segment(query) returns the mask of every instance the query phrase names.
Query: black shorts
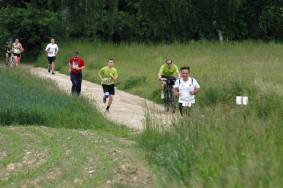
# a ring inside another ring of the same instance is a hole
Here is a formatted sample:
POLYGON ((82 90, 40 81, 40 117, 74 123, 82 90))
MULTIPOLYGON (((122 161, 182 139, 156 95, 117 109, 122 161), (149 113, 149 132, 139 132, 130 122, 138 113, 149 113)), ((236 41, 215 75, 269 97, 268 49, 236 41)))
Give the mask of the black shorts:
POLYGON ((21 57, 21 54, 18 54, 14 53, 14 56, 21 57))
POLYGON ((103 92, 106 93, 104 92, 109 92, 110 95, 115 95, 115 90, 114 86, 116 86, 114 84, 110 85, 102 84, 103 92))
POLYGON ((56 56, 52 56, 54 57, 48 57, 48 61, 50 65, 53 61, 54 63, 56 59, 56 56))
POLYGON ((174 85, 176 80, 177 79, 173 76, 163 76, 162 74, 161 78, 166 78, 167 80, 166 79, 166 84, 170 85, 174 85))

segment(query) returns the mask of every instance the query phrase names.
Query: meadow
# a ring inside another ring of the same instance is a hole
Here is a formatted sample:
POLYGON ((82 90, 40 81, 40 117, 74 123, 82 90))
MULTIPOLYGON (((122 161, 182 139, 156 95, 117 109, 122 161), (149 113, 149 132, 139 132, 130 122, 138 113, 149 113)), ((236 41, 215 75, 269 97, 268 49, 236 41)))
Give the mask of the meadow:
MULTIPOLYGON (((106 65, 108 59, 113 58, 119 73, 118 88, 151 100, 160 103, 160 83, 157 78, 157 73, 161 65, 170 57, 180 67, 186 65, 191 66, 191 76, 197 79, 202 89, 196 97, 196 104, 189 118, 185 117, 176 121, 168 122, 169 127, 162 127, 151 114, 147 115, 144 131, 131 137, 136 143, 137 147, 142 148, 149 163, 167 171, 171 178, 185 187, 283 187, 283 146, 282 128, 283 112, 283 99, 282 95, 283 83, 282 69, 283 55, 283 44, 272 42, 268 43, 247 41, 239 42, 225 42, 221 43, 204 41, 186 43, 160 44, 116 44, 93 40, 94 41, 82 41, 58 43, 60 49, 57 59, 57 70, 67 73, 69 59, 75 50, 79 50, 81 57, 85 59, 87 67, 84 71, 84 79, 97 83, 99 82, 97 74, 100 68, 106 65), (235 105, 236 96, 249 96, 249 103, 246 107, 235 105)), ((42 53, 36 63, 37 66, 47 67, 46 53, 42 53)), ((119 130, 117 136, 130 135, 125 129, 119 130)), ((93 127, 92 123, 82 121, 80 127, 93 127)), ((56 121, 49 124, 54 127, 66 123, 56 121)), ((41 117, 45 117, 38 106, 37 110, 31 114, 39 113, 41 117)), ((50 122, 46 118, 42 118, 42 122, 50 122)))

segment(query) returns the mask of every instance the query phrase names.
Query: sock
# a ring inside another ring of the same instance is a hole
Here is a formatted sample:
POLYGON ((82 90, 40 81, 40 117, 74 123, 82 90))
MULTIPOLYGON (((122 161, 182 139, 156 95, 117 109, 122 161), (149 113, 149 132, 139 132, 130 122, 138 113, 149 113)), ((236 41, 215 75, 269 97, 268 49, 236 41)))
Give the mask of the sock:
POLYGON ((106 110, 109 110, 110 106, 107 106, 106 110))

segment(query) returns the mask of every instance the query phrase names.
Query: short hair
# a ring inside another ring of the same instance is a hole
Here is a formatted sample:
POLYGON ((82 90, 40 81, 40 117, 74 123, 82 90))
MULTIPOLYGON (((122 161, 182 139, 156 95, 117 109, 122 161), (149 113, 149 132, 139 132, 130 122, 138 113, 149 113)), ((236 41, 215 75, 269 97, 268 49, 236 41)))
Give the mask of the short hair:
POLYGON ((168 61, 172 61, 170 62, 173 63, 172 58, 171 60, 170 58, 166 60, 166 64, 168 61))
POLYGON ((190 71, 190 67, 188 66, 184 66, 180 68, 181 72, 182 70, 186 70, 190 71))

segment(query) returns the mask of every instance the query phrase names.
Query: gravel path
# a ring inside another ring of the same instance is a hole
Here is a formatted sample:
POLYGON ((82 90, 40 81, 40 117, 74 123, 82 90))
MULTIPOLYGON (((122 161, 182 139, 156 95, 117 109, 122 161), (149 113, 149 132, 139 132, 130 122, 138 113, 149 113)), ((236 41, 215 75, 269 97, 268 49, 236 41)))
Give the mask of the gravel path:
MULTIPOLYGON (((173 116, 169 113, 165 113, 163 109, 162 105, 156 104, 150 101, 145 99, 125 92, 117 89, 115 95, 112 105, 110 109, 110 114, 104 114, 107 118, 117 123, 125 125, 131 128, 134 128, 139 130, 143 129, 145 116, 147 112, 156 120, 165 124, 170 121, 173 116)), ((50 79, 54 81, 60 88, 70 94, 71 82, 69 76, 58 72, 54 75, 47 72, 47 69, 41 68, 39 67, 25 66, 30 72, 41 77, 50 79)), ((106 106, 102 101, 103 94, 101 85, 95 84, 85 80, 83 80, 82 85, 82 90, 81 94, 91 99, 101 112, 103 115, 105 110, 106 106)))

